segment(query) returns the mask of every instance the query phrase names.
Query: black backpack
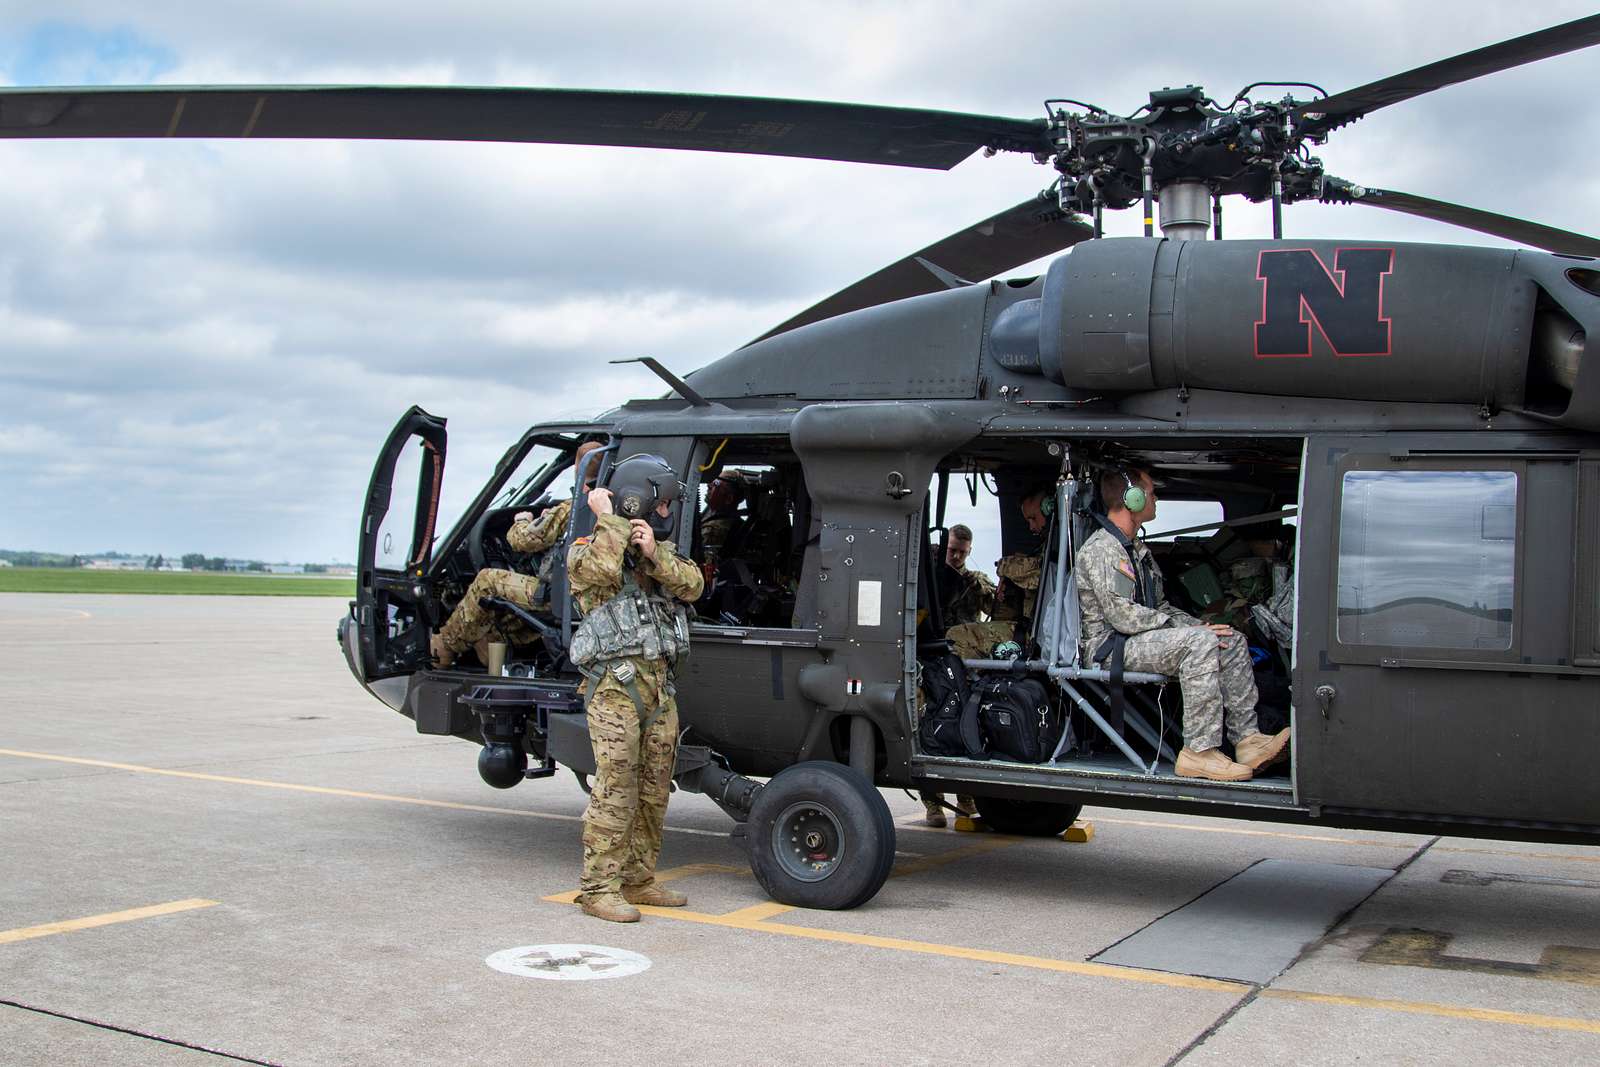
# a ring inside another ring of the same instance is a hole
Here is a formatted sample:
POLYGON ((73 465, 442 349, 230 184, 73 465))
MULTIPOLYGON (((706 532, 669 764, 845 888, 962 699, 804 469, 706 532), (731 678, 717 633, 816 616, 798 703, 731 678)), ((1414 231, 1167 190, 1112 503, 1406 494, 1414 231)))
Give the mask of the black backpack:
POLYGON ((1062 736, 1065 724, 1061 711, 1051 703, 1046 686, 1038 679, 1003 676, 984 680, 973 687, 968 699, 969 720, 976 719, 990 754, 1028 763, 1042 763, 1050 758, 1062 736))
POLYGON ((952 652, 920 662, 925 703, 919 726, 920 750, 927 755, 944 756, 963 756, 969 753, 959 734, 962 712, 968 696, 967 677, 961 658, 952 652))

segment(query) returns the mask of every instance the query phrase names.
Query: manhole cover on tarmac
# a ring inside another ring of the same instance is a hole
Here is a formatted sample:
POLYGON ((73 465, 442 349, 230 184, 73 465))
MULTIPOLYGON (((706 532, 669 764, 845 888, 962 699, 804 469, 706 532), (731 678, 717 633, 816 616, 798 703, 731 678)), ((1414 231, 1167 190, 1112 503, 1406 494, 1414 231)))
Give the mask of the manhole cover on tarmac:
POLYGON ((631 976, 649 968, 652 962, 641 954, 621 949, 594 945, 552 944, 510 948, 492 954, 484 961, 493 969, 517 976, 561 980, 591 980, 631 976))

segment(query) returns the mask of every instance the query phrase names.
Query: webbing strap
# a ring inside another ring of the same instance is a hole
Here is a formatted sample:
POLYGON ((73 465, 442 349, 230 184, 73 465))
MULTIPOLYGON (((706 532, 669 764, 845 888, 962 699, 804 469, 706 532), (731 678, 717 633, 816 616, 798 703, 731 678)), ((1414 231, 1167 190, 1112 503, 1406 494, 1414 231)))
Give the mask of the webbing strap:
POLYGON ((1095 651, 1092 657, 1093 662, 1100 663, 1110 658, 1107 667, 1109 675, 1109 695, 1107 725, 1119 735, 1123 734, 1126 703, 1124 689, 1124 671, 1125 651, 1128 635, 1113 630, 1095 651))
MULTIPOLYGON (((645 701, 637 685, 637 676, 624 681, 618 680, 633 702, 636 712, 640 719, 640 731, 647 731, 664 709, 664 705, 658 705, 654 711, 647 711, 645 701)), ((587 682, 584 693, 585 706, 592 700, 598 686, 610 669, 608 664, 592 674, 584 672, 587 682)))

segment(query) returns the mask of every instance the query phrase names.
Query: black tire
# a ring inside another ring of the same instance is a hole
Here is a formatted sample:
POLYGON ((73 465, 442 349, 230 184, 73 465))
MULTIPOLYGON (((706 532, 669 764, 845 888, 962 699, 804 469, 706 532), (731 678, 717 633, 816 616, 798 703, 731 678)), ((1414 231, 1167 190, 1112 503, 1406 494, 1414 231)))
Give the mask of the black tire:
POLYGON ((848 910, 871 900, 886 880, 894 862, 895 830, 889 808, 876 788, 863 775, 839 763, 813 760, 786 768, 761 789, 752 806, 747 833, 753 874, 772 899, 785 904, 818 910, 848 910))
POLYGON ((1067 804, 1039 801, 1028 801, 979 796, 975 798, 979 814, 985 824, 1003 834, 1046 837, 1057 836, 1069 828, 1081 813, 1082 804, 1067 804))

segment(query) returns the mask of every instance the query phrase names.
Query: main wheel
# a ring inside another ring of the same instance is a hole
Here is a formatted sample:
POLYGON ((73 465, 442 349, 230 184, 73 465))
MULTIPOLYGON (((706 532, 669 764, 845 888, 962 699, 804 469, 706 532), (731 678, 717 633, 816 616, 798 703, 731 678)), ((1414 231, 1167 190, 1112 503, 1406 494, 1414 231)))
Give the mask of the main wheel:
POLYGON ((864 776, 840 763, 813 761, 794 765, 777 774, 758 794, 752 806, 747 833, 752 871, 766 892, 777 902, 811 909, 842 910, 857 907, 873 897, 887 878, 894 860, 895 833, 891 813, 881 795, 864 776))
POLYGON ((1083 805, 1006 799, 978 795, 975 799, 980 817, 989 826, 1000 833, 1023 836, 1058 836, 1071 826, 1081 812, 1083 805))

